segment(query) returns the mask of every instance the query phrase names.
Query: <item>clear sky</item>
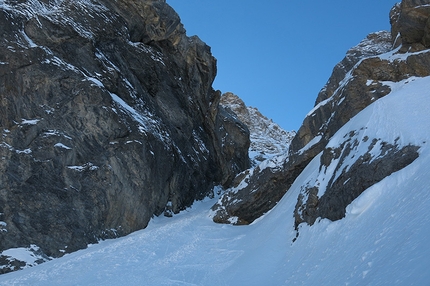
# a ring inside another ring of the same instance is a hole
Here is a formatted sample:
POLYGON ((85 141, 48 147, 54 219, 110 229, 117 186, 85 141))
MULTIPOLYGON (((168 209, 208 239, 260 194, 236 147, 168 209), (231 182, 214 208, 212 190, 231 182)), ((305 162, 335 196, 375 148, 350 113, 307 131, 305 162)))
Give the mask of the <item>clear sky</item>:
POLYGON ((197 35, 212 48, 212 52, 218 61, 218 74, 213 87, 224 92, 230 91, 241 97, 247 105, 256 107, 266 116, 270 118, 287 130, 298 130, 305 116, 313 107, 318 93, 327 81, 335 65, 342 59, 349 48, 356 45, 370 33, 390 29, 389 11, 398 0, 312 0, 308 1, 292 0, 166 0, 180 15, 189 36, 197 35))

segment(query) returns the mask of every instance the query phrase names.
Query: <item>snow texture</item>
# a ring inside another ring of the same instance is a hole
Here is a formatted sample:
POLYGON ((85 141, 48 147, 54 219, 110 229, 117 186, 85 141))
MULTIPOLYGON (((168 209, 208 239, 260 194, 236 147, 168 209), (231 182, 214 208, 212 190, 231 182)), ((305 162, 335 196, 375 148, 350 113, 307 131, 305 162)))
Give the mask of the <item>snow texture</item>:
MULTIPOLYGON (((16 259, 17 260, 26 262, 24 269, 35 266, 41 263, 41 261, 47 261, 51 259, 53 259, 38 254, 40 248, 36 245, 31 244, 30 247, 26 248, 14 248, 6 250, 0 253, 0 256, 2 256, 6 257, 6 260, 12 261, 16 259)), ((3 222, 0 222, 0 227, 2 227, 3 222)), ((2 267, 0 265, 0 271, 2 267)), ((0 229, 1 232, 3 230, 1 229, 0 229)))
POLYGON ((53 146, 55 147, 65 149, 67 150, 71 150, 72 148, 65 145, 61 143, 57 143, 53 146))

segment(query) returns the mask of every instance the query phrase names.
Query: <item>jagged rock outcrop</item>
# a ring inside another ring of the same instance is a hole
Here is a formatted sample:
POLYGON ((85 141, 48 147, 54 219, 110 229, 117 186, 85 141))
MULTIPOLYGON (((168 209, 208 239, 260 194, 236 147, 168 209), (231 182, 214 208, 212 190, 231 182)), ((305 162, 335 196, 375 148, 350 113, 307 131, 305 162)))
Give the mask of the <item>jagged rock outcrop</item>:
POLYGON ((249 131, 231 112, 219 106, 220 92, 214 91, 211 86, 216 73, 216 59, 211 55, 210 48, 197 37, 187 37, 177 14, 164 1, 56 0, 52 1, 40 0, 16 1, 1 1, 0 8, 0 131, 2 135, 0 143, 0 244, 2 272, 20 268, 20 262, 6 254, 5 250, 18 247, 28 248, 44 260, 83 248, 101 239, 120 236, 145 227, 152 216, 179 211, 211 193, 214 184, 229 185, 237 173, 249 167, 249 131))
POLYGON ((221 97, 220 104, 234 112, 238 119, 246 125, 250 132, 250 138, 251 142, 249 150, 250 156, 255 162, 260 162, 273 156, 287 153, 290 144, 295 135, 294 131, 287 132, 272 120, 261 114, 257 108, 248 106, 236 95, 230 92, 226 92, 221 97))
POLYGON ((212 209, 216 211, 216 215, 213 219, 217 222, 223 223, 246 224, 252 222, 255 218, 253 214, 249 215, 249 208, 258 214, 260 210, 271 209, 282 196, 283 192, 278 188, 283 188, 284 183, 280 183, 279 178, 272 177, 272 167, 278 171, 283 172, 278 163, 285 159, 290 144, 295 132, 287 132, 271 120, 264 116, 255 108, 246 106, 244 102, 236 95, 227 91, 221 98, 220 104, 234 112, 238 119, 246 125, 250 132, 251 145, 250 146, 250 154, 254 167, 243 172, 235 178, 231 188, 223 195, 221 199, 212 209), (271 189, 273 191, 266 195, 259 192, 241 192, 240 190, 248 185, 253 186, 258 185, 263 188, 271 189))
MULTIPOLYGON (((227 223, 232 222, 239 224, 250 223, 268 211, 289 188, 300 173, 318 154, 325 154, 321 162, 320 171, 324 170, 326 158, 334 150, 326 146, 335 133, 352 118, 369 105, 391 92, 390 83, 397 82, 413 77, 421 77, 430 75, 430 52, 426 47, 426 41, 430 12, 427 1, 403 1, 400 5, 396 5, 391 12, 392 31, 371 34, 357 46, 349 50, 345 58, 334 68, 333 73, 326 85, 319 94, 314 109, 309 112, 291 144, 288 155, 254 170, 249 176, 238 175, 235 187, 227 191, 214 207, 214 221, 227 223), (261 182, 257 177, 263 177, 267 181, 261 182)), ((405 146, 392 142, 384 142, 370 154, 362 153, 362 159, 340 177, 332 177, 330 186, 318 187, 316 181, 304 187, 295 209, 296 226, 302 222, 313 223, 317 217, 339 219, 345 215, 345 207, 365 189, 387 176, 412 162, 418 155, 417 150, 420 146, 405 146), (380 159, 374 159, 379 153, 380 159)), ((356 152, 347 142, 351 139, 347 136, 335 148, 335 157, 356 152)), ((379 138, 367 138, 368 142, 379 142, 379 138)), ((338 168, 343 165, 339 162, 338 168)))
POLYGON ((323 151, 320 158, 320 163, 319 174, 324 174, 328 179, 309 181, 306 185, 302 186, 298 199, 294 213, 295 223, 296 230, 301 222, 305 222, 310 225, 314 224, 317 218, 327 218, 333 221, 341 219, 345 216, 347 206, 365 190, 393 173, 402 169, 413 162, 419 155, 418 151, 419 147, 411 145, 401 146, 396 141, 394 145, 381 140, 375 139, 371 141, 365 135, 360 141, 356 136, 362 132, 351 132, 337 148, 330 147, 326 147, 323 151), (356 160, 350 160, 355 156, 356 160))
POLYGON ((402 46, 402 51, 415 51, 430 47, 430 22, 429 20, 430 8, 428 0, 403 0, 402 2, 394 6, 390 14, 390 22, 392 26, 391 32, 393 39, 395 39, 394 43, 395 47, 402 46))

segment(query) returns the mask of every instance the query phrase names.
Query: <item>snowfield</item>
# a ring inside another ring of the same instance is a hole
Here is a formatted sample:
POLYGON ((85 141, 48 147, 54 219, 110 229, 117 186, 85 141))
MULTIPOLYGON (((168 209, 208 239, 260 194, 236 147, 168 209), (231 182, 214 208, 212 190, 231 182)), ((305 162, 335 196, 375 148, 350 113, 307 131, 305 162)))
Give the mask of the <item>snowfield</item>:
POLYGON ((216 199, 195 203, 192 208, 170 218, 161 217, 153 219, 147 228, 122 238, 100 242, 85 249, 25 270, 0 276, 0 285, 428 285, 430 281, 430 247, 428 243, 430 236, 430 77, 409 79, 398 83, 384 83, 391 86, 392 92, 363 110, 335 134, 328 145, 335 146, 349 131, 362 130, 364 136, 393 142, 399 137, 399 144, 420 146, 418 159, 404 169, 394 173, 366 190, 347 207, 346 218, 333 222, 323 218, 312 226, 300 224, 298 238, 293 242, 295 236, 293 212, 301 186, 318 176, 319 155, 309 164, 275 208, 249 226, 216 225, 210 218, 210 207, 215 203, 216 199))

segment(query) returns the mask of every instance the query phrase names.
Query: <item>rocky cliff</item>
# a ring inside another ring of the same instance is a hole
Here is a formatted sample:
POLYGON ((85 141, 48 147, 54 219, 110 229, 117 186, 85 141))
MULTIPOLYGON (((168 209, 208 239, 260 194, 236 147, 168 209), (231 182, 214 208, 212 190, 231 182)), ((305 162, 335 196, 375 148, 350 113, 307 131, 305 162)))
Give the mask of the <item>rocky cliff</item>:
POLYGON ((17 259, 6 254, 5 250, 23 247, 33 251, 36 263, 83 248, 102 239, 120 236, 145 227, 152 216, 175 213, 210 194, 214 185, 228 186, 237 173, 249 167, 248 148, 250 143, 248 129, 228 110, 219 106, 220 92, 212 89, 212 83, 216 74, 216 61, 207 45, 197 37, 187 37, 179 17, 165 1, 99 0, 33 0, 21 1, 0 1, 0 133, 0 240, 0 271, 5 272, 25 266, 17 259))
POLYGON ((334 69, 332 75, 318 96, 314 107, 305 118, 301 127, 292 141, 288 154, 272 159, 238 175, 232 188, 228 190, 213 207, 214 213, 214 221, 223 223, 248 224, 270 210, 281 198, 313 158, 319 158, 318 175, 302 187, 294 213, 296 229, 301 222, 312 224, 319 218, 328 218, 334 220, 344 217, 346 207, 366 189, 384 178, 408 165, 419 156, 419 146, 409 144, 397 137, 389 142, 377 137, 371 138, 365 134, 366 126, 342 132, 341 140, 330 142, 331 138, 352 118, 365 108, 391 92, 394 85, 406 80, 430 75, 430 57, 429 44, 430 10, 428 1, 408 0, 396 5, 390 12, 391 32, 384 31, 371 34, 359 44, 348 51, 346 56, 334 69))
POLYGON ((241 98, 230 92, 222 94, 220 102, 221 106, 230 109, 237 117, 237 118, 247 126, 250 132, 250 141, 249 154, 252 161, 256 164, 277 155, 283 154, 287 152, 290 144, 295 135, 295 131, 286 131, 273 121, 259 112, 258 108, 247 106, 241 98))

